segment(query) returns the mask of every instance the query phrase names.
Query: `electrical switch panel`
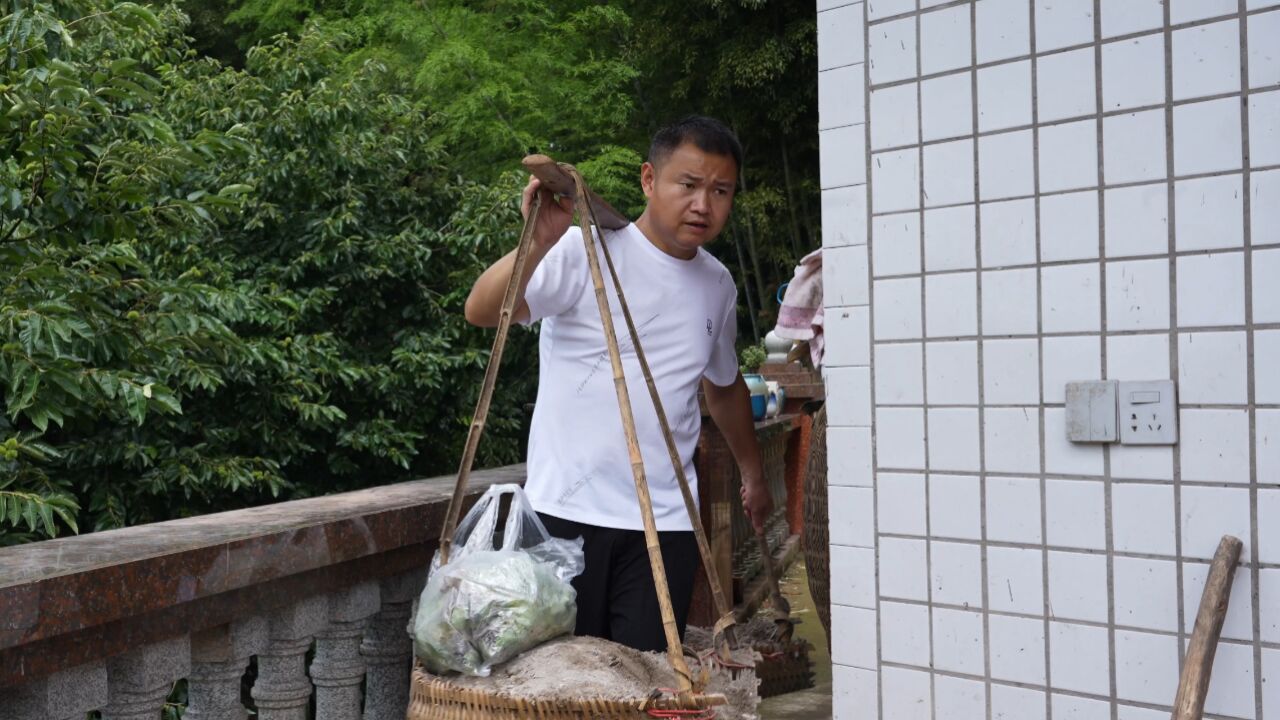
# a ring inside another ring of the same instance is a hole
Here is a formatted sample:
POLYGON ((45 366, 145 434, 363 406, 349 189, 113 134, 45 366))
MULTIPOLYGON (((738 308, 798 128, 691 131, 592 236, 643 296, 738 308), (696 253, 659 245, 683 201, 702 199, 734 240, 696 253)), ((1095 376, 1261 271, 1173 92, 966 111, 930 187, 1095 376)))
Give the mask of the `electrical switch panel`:
POLYGON ((1086 442, 1099 443, 1114 442, 1118 439, 1117 422, 1117 382, 1112 380, 1098 381, 1070 382, 1066 387, 1066 423, 1068 439, 1074 442, 1086 442))

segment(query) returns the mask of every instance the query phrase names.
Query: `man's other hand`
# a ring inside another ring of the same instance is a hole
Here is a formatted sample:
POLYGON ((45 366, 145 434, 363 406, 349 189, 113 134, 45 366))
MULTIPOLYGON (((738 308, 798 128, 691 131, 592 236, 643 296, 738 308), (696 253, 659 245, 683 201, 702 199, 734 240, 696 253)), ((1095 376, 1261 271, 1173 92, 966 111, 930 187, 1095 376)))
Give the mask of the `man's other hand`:
POLYGON ((741 495, 744 509, 756 532, 762 532, 764 528, 764 523, 774 510, 774 503, 764 480, 760 478, 753 481, 744 480, 741 486, 741 495))
POLYGON ((531 211, 532 202, 536 192, 541 198, 541 205, 533 235, 535 244, 545 252, 553 247, 569 228, 573 215, 574 199, 570 197, 557 197, 549 190, 543 187, 539 179, 531 175, 522 195, 521 210, 523 217, 527 220, 531 211))

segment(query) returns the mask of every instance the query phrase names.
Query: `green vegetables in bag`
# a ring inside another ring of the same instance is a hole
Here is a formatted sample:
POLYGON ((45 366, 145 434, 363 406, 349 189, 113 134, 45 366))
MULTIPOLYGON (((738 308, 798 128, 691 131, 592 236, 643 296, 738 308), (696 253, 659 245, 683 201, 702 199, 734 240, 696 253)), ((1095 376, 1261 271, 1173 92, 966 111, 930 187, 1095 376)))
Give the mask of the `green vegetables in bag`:
MULTIPOLYGON (((554 564, 541 561, 530 551, 498 550, 474 552, 435 571, 424 589, 413 628, 415 651, 431 672, 455 671, 486 677, 492 667, 548 640, 572 631, 576 620, 576 594, 569 582, 561 578, 554 564)), ((572 542, 552 539, 552 543, 572 542)))

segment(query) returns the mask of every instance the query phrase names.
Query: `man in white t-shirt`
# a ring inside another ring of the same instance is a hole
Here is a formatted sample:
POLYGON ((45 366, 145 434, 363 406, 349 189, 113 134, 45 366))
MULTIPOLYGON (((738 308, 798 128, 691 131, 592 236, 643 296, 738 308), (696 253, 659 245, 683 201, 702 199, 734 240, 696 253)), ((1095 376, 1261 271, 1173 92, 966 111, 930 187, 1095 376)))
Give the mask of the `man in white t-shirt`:
MULTIPOLYGON (((514 320, 525 325, 540 321, 539 385, 530 434, 526 492, 553 536, 583 537, 587 569, 573 582, 578 594, 577 634, 603 637, 643 650, 661 650, 665 643, 609 357, 580 229, 572 226, 572 198, 555 198, 532 177, 524 192, 522 210, 527 218, 534 192, 543 197, 514 320)), ((641 217, 624 229, 603 233, 664 408, 685 473, 697 498, 693 455, 702 423, 696 394, 701 386, 712 418, 725 437, 741 473, 743 506, 757 529, 772 510, 751 416, 749 394, 739 372, 736 354, 736 287, 728 270, 702 247, 722 231, 731 211, 743 151, 733 131, 715 119, 692 115, 656 133, 639 177, 648 203, 641 217)), ((601 252, 600 260, 618 339, 673 603, 682 635, 699 559, 696 542, 660 427, 601 252)), ((465 305, 468 322, 485 327, 497 326, 502 298, 514 266, 514 251, 490 266, 477 280, 465 305)))

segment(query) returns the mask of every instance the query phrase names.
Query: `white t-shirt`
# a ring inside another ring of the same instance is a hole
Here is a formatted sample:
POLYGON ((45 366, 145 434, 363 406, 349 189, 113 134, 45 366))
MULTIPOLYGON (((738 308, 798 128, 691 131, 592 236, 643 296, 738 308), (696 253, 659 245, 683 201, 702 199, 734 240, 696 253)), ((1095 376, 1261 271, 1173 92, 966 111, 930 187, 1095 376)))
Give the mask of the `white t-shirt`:
MULTIPOLYGON (((525 294, 532 323, 541 320, 539 385, 529 441, 526 492, 537 512, 602 527, 639 530, 643 528, 608 352, 580 228, 572 227, 534 270, 525 294)), ((692 459, 702 423, 696 396, 702 377, 722 387, 736 381, 736 288, 728 269, 703 249, 687 261, 662 253, 633 225, 604 235, 695 498, 697 487, 692 459)), ((655 411, 635 353, 602 252, 598 250, 657 525, 660 531, 692 529, 655 411)))

